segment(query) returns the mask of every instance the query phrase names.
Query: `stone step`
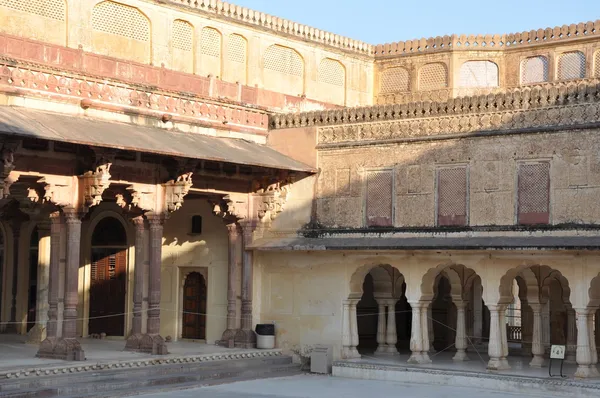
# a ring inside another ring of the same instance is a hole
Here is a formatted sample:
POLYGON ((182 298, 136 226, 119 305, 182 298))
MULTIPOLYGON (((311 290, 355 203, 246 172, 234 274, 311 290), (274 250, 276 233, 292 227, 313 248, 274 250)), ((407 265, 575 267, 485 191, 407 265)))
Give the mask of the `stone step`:
POLYGON ((175 364, 140 368, 114 369, 83 374, 70 374, 29 378, 29 379, 4 381, 0 382, 0 397, 5 398, 71 396, 76 397, 91 396, 122 396, 143 389, 151 390, 167 386, 171 389, 177 386, 198 386, 199 383, 203 383, 234 378, 249 378, 272 377, 278 374, 299 373, 299 366, 292 364, 291 357, 279 356, 280 357, 216 361, 197 363, 175 364))

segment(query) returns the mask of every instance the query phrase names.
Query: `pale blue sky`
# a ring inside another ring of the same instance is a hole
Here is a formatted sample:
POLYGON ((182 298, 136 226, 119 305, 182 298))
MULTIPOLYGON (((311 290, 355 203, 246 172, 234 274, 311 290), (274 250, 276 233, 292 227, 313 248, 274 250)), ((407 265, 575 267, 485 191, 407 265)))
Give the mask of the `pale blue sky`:
POLYGON ((373 44, 450 34, 483 34, 510 33, 600 19, 600 0, 493 0, 487 1, 426 0, 233 0, 229 2, 280 17, 373 44))

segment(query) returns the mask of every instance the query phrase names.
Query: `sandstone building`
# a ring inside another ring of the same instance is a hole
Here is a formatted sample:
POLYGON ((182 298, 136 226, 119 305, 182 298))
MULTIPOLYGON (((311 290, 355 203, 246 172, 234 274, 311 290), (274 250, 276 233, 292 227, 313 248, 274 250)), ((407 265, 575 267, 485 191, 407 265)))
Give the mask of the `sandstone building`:
POLYGON ((43 358, 84 359, 79 339, 102 333, 124 340, 125 348, 163 354, 169 349, 164 337, 241 347, 255 345, 254 324, 275 322, 278 347, 288 350, 319 344, 332 345, 335 358, 355 358, 364 353, 409 353, 411 363, 430 363, 429 351, 451 348, 457 361, 466 360, 471 346, 487 346, 489 369, 507 369, 509 355, 531 356, 531 367, 543 365, 551 344, 567 345, 567 359, 577 362, 578 377, 600 376, 597 363, 600 346, 600 205, 597 199, 600 189, 600 21, 501 35, 451 35, 375 46, 217 0, 0 0, 0 111, 2 211, 0 257, 0 325, 3 332, 26 334, 43 358))

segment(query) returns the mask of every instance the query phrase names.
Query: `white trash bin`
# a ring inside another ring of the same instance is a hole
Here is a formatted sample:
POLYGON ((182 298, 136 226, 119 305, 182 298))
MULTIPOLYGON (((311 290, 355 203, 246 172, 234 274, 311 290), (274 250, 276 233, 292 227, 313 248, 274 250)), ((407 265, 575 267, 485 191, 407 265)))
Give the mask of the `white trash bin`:
POLYGON ((260 349, 271 349, 275 348, 275 336, 271 336, 267 335, 266 336, 260 335, 257 334, 257 348, 260 349))

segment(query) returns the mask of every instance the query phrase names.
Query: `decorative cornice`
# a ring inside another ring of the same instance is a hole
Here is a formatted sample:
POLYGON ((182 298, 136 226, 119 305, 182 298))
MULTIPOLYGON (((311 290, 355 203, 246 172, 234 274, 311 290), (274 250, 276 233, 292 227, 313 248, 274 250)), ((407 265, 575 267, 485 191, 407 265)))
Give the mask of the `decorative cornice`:
POLYGON ((471 51, 476 50, 506 50, 544 44, 552 44, 563 41, 575 39, 582 39, 600 36, 600 20, 588 22, 527 31, 515 33, 490 35, 473 35, 457 34, 417 39, 377 45, 373 47, 373 54, 376 58, 391 56, 413 55, 426 52, 457 50, 471 51))
POLYGON ((240 23, 274 31, 277 35, 284 34, 292 36, 304 41, 309 41, 365 55, 371 55, 373 51, 373 46, 369 44, 301 24, 257 11, 218 0, 166 0, 170 3, 187 7, 208 14, 210 18, 216 16, 229 20, 233 20, 240 23))

